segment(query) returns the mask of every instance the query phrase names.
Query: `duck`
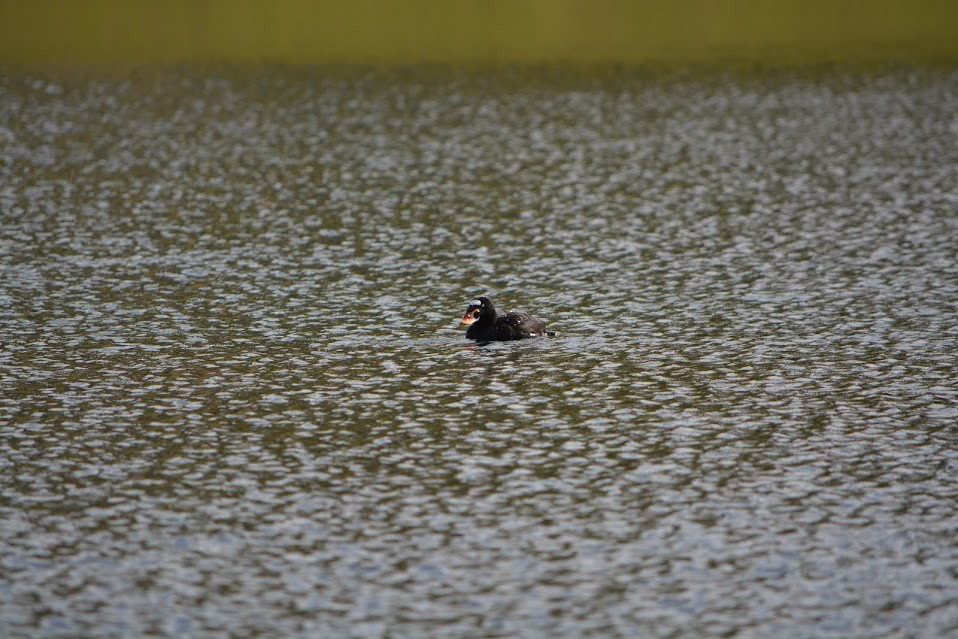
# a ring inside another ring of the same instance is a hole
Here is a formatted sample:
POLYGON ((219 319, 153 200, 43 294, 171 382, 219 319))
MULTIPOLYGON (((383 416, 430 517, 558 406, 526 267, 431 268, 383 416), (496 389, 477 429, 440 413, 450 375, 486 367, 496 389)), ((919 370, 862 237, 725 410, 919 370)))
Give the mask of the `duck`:
POLYGON ((550 334, 547 330, 547 322, 527 313, 520 311, 511 311, 504 314, 499 314, 490 298, 485 296, 481 296, 470 302, 459 326, 469 326, 465 337, 480 342, 506 341, 545 336, 550 334))

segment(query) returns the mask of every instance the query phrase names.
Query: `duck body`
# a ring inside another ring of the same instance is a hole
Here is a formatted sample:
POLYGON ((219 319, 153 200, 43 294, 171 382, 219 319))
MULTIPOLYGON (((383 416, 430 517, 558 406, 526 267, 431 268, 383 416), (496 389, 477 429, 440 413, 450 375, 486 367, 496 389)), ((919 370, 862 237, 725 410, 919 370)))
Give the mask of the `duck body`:
POLYGON ((508 341, 548 335, 546 322, 525 312, 517 311, 511 311, 504 314, 499 314, 488 297, 482 296, 470 303, 460 325, 468 326, 466 337, 480 342, 503 341, 508 341))

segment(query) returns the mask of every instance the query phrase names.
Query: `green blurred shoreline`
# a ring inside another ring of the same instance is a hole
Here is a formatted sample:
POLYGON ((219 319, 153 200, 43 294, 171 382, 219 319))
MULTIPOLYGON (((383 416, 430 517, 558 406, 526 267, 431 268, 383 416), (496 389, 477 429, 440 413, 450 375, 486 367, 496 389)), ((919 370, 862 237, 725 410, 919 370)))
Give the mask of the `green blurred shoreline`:
POLYGON ((0 64, 7 66, 45 66, 208 63, 322 64, 396 66, 415 64, 489 65, 518 64, 636 65, 723 64, 798 65, 840 63, 869 64, 891 62, 949 64, 958 63, 958 2, 941 0, 781 0, 676 0, 672 2, 609 0, 465 0, 339 0, 320 2, 301 0, 169 0, 162 2, 151 0, 0 0, 0 64))

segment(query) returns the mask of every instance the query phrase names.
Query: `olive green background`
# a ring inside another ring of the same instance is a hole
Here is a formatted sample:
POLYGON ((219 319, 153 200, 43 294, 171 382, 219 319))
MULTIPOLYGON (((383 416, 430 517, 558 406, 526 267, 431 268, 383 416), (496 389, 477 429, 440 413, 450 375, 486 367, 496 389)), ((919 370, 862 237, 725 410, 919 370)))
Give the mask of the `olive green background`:
POLYGON ((303 0, 0 0, 0 64, 106 64, 214 61, 307 64, 327 63, 400 64, 423 62, 446 63, 670 63, 743 61, 795 63, 896 61, 951 62, 958 60, 958 2, 951 0, 682 0, 670 1, 580 0, 337 0, 319 2, 303 0))

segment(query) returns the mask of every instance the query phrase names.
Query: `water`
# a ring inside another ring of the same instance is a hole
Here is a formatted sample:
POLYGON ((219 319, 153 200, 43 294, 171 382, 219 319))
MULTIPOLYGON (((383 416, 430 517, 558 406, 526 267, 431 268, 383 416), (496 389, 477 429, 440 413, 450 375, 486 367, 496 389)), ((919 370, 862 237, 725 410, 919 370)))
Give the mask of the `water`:
POLYGON ((537 636, 958 637, 958 144, 958 74, 935 69, 701 72, 506 70, 491 72, 412 68, 396 72, 308 69, 146 71, 128 78, 11 74, 0 77, 0 381, 0 635, 10 637, 116 636, 533 637, 537 636), (558 337, 477 347, 455 327, 467 303, 480 293, 551 320, 558 337))

